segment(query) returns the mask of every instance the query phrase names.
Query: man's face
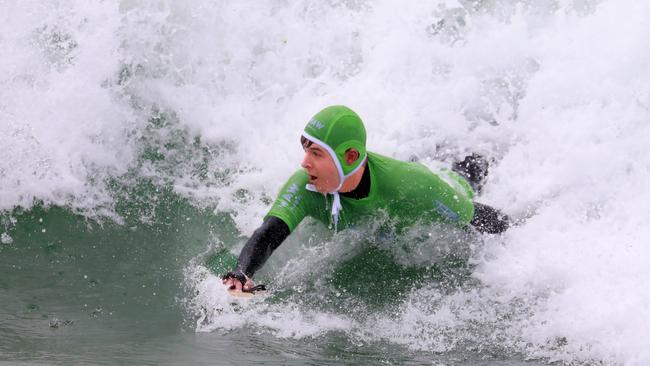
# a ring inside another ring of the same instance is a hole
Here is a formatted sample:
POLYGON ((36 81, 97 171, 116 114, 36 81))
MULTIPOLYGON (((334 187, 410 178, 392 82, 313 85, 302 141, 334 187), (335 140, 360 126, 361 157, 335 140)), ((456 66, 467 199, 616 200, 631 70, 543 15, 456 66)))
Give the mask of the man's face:
POLYGON ((327 193, 335 190, 339 184, 339 175, 335 164, 332 158, 323 147, 315 143, 306 142, 303 146, 305 153, 305 155, 301 165, 306 171, 309 176, 309 183, 315 186, 317 191, 323 193, 327 193))

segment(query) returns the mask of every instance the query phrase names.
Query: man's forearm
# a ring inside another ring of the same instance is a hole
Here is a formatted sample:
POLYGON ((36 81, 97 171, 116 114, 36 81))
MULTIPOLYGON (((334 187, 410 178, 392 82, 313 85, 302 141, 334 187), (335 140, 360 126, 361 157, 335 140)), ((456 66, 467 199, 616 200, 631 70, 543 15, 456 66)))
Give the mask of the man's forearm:
POLYGON ((283 220, 273 216, 269 216, 264 222, 253 234, 247 242, 239 255, 237 269, 249 277, 252 277, 256 271, 260 269, 273 252, 290 234, 289 228, 283 220))

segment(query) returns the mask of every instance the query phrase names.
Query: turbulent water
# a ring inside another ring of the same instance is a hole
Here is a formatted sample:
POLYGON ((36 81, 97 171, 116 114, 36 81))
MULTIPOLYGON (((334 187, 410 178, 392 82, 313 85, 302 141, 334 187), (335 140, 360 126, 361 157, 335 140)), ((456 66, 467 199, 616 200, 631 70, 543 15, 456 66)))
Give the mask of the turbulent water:
POLYGON ((0 1, 0 362, 51 364, 464 364, 476 365, 571 364, 650 365, 650 228, 650 37, 650 3, 636 0, 445 0, 400 2, 384 0, 216 1, 29 1, 0 1), (329 104, 346 104, 363 116, 368 132, 368 150, 438 168, 475 151, 492 159, 491 173, 479 201, 501 208, 519 222, 502 236, 457 234, 441 227, 416 227, 397 238, 369 228, 335 234, 308 220, 280 247, 257 278, 271 287, 269 297, 251 302, 233 301, 204 262, 222 248, 237 253, 302 157, 298 136, 307 119, 329 104))

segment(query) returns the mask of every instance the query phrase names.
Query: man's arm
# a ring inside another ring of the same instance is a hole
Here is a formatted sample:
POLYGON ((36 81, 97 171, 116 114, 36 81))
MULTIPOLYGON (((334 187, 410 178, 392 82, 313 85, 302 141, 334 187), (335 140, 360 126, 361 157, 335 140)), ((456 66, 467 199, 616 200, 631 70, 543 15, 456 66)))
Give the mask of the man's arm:
POLYGON ((273 216, 269 216, 259 228, 255 231, 242 250, 239 257, 237 268, 247 276, 252 277, 256 271, 260 269, 276 248, 289 236, 290 232, 289 228, 283 220, 273 216))
POLYGON ((250 278, 266 261, 277 247, 281 244, 306 216, 315 214, 320 211, 326 212, 325 201, 322 195, 307 191, 305 187, 309 180, 306 172, 301 169, 293 174, 281 189, 276 200, 267 214, 263 224, 255 231, 242 250, 238 260, 238 264, 235 269, 224 276, 224 284, 237 290, 253 288, 253 284, 250 278))
POLYGON ((282 220, 274 216, 268 216, 264 222, 252 235, 245 245, 240 254, 236 268, 232 271, 227 273, 223 278, 225 284, 238 289, 248 289, 253 286, 250 279, 258 269, 259 270, 270 256, 290 234, 290 230, 287 224, 282 220))

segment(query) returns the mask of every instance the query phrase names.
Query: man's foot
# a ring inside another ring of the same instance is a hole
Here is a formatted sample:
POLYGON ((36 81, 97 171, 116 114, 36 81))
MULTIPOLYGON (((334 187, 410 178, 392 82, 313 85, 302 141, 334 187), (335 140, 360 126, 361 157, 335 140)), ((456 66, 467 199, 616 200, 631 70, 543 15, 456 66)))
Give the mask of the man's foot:
POLYGON ((462 161, 453 163, 452 166, 452 171, 457 173, 466 178, 476 193, 480 193, 486 177, 487 177, 489 164, 487 160, 483 156, 474 153, 474 154, 465 157, 462 161))

